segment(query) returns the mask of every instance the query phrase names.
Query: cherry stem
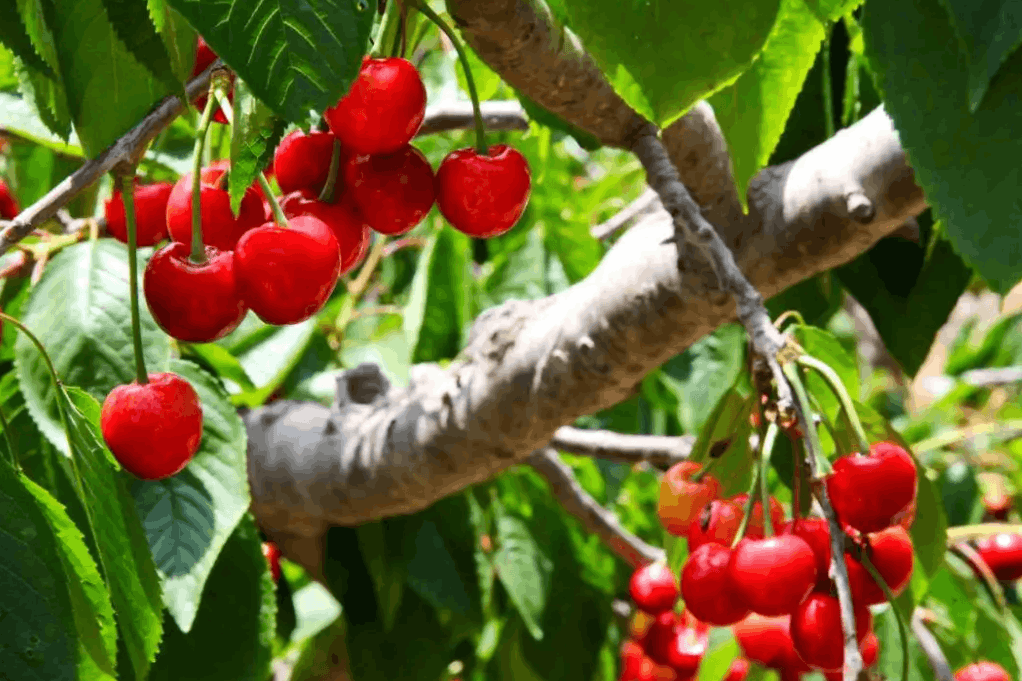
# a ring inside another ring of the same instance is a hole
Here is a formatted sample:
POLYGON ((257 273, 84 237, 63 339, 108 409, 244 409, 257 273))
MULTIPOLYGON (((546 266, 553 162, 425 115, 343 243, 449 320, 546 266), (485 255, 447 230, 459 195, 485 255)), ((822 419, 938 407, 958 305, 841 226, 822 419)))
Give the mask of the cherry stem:
POLYGON ((861 563, 868 571, 873 579, 883 592, 895 616, 899 631, 902 648, 902 681, 907 681, 909 672, 909 660, 908 639, 905 624, 901 612, 895 604, 895 597, 886 582, 872 563, 864 550, 861 556, 861 563))
POLYGON ((50 373, 54 380, 55 386, 59 388, 62 384, 50 357, 42 344, 34 334, 23 324, 15 318, 5 313, 0 312, 0 320, 9 322, 26 335, 37 348, 42 356, 50 373))
POLYGON ((227 119, 229 124, 233 126, 234 122, 233 109, 231 102, 227 96, 218 85, 213 91, 221 110, 227 119))
POLYGON ((139 385, 144 385, 148 383, 148 376, 144 359, 141 334, 138 291, 137 254, 137 225, 134 198, 134 173, 123 173, 119 176, 126 219, 128 239, 129 278, 132 333, 136 372, 136 380, 139 385))
POLYGON ((271 207, 275 221, 280 226, 286 228, 288 225, 286 217, 270 186, 263 173, 261 171, 256 174, 256 178, 260 185, 271 207))
POLYGON ((472 102, 475 125, 477 153, 482 156, 489 156, 489 151, 485 139, 485 130, 478 95, 467 56, 460 41, 449 26, 424 2, 420 0, 416 3, 417 8, 445 33, 457 51, 460 63, 464 72, 469 93, 472 102))
POLYGON ((844 643, 844 658, 843 681, 855 681, 862 668, 862 658, 857 639, 850 583, 844 555, 845 534, 836 516, 828 496, 826 485, 820 485, 817 489, 817 496, 824 515, 827 520, 830 535, 831 553, 830 574, 836 587, 839 604, 841 624, 844 643))
POLYGON ((712 470, 715 465, 722 457, 711 457, 707 463, 689 479, 694 483, 698 483, 712 470))
POLYGON ((870 443, 856 411, 852 400, 839 376, 829 365, 808 355, 801 355, 795 360, 800 364, 813 369, 820 373, 827 382, 829 386, 841 403, 842 408, 850 422, 860 442, 861 451, 864 455, 868 453, 870 448, 870 443))
POLYGON ((392 0, 387 3, 373 47, 369 54, 371 58, 393 56, 393 50, 397 43, 397 36, 399 29, 401 9, 399 0, 392 0))
POLYGON ((215 101, 215 97, 208 97, 200 120, 195 142, 193 164, 191 218, 191 230, 192 242, 190 260, 196 264, 202 264, 206 262, 205 250, 202 236, 201 213, 201 176, 204 145, 211 122, 215 101))
POLYGON ((788 310, 781 314, 774 322, 774 325, 779 331, 784 322, 790 318, 796 319, 800 325, 806 325, 805 320, 801 313, 796 310, 788 310))
POLYGON ((760 492, 764 522, 764 535, 768 537, 773 536, 774 532, 769 504, 769 494, 767 482, 767 476, 771 454, 779 432, 779 428, 776 423, 771 423, 767 430, 761 446, 761 458, 759 479, 760 485, 760 492))
POLYGON ((336 186, 340 162, 340 156, 341 148, 339 139, 335 137, 332 148, 331 158, 328 170, 328 175, 326 181, 322 190, 318 197, 319 201, 327 203, 333 203, 336 190, 336 186))
MULTIPOLYGON (((766 476, 762 461, 757 461, 755 465, 756 469, 752 482, 747 491, 747 499, 745 505, 742 519, 735 537, 731 545, 733 550, 744 537, 752 515, 757 495, 757 491, 760 487, 760 479, 766 476)), ((775 423, 771 423, 767 431, 766 438, 769 438, 771 447, 777 435, 778 428, 775 423)))
POLYGON ((804 385, 796 367, 792 364, 788 363, 783 365, 783 372, 791 385, 801 426, 805 432, 805 442, 808 446, 808 455, 815 464, 816 471, 814 475, 828 475, 832 470, 829 462, 823 454, 822 444, 819 439, 819 435, 812 420, 812 414, 810 402, 804 385))
POLYGON ((9 454, 10 452, 11 461, 15 468, 20 470, 19 458, 15 449, 13 441, 10 434, 10 425, 0 404, 0 425, 3 429, 4 437, 9 454))
POLYGON ((339 313, 334 326, 338 333, 343 333, 347 325, 352 319, 355 306, 358 302, 367 288, 369 281, 382 257, 386 247, 387 239, 386 235, 379 235, 372 247, 366 261, 354 282, 348 285, 348 294, 339 313))

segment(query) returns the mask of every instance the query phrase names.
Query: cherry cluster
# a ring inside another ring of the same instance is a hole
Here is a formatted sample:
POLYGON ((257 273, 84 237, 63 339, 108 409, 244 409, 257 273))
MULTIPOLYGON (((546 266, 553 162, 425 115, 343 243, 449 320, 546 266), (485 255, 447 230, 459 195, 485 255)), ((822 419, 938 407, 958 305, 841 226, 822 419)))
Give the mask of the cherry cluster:
MULTIPOLYGON (((671 620, 679 589, 671 572, 663 565, 646 566, 633 575, 631 594, 640 609, 656 617, 640 647, 654 663, 673 667, 681 679, 690 673, 681 663, 682 632, 701 632, 705 627, 730 625, 747 659, 781 671, 783 678, 795 678, 814 669, 838 679, 844 663, 843 636, 836 588, 828 573, 832 554, 829 524, 822 518, 796 518, 786 522, 781 505, 771 496, 768 501, 769 523, 760 500, 750 506, 747 494, 722 499, 720 482, 694 462, 680 462, 664 473, 657 512, 667 532, 687 539, 689 556, 680 573, 680 596, 684 599, 686 624, 682 629, 671 620), (671 624, 671 636, 662 633, 671 624)), ((867 455, 852 454, 838 458, 824 485, 846 537, 843 558, 848 574, 860 648, 867 666, 877 659, 880 644, 872 632, 872 615, 868 606, 885 602, 885 593, 863 563, 868 560, 895 596, 907 587, 913 568, 913 545, 907 531, 915 515, 916 467, 907 451, 892 442, 873 443, 867 455)), ((642 678, 635 663, 626 665, 622 681, 642 678)), ((699 636, 685 634, 690 650, 699 636)))

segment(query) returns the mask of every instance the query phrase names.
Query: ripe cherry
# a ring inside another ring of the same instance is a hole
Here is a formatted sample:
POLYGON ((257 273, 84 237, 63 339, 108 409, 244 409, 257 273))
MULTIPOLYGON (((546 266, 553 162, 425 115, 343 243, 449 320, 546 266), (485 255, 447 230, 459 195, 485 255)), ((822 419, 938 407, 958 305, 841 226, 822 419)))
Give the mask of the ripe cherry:
POLYGON ((816 564, 817 572, 817 586, 824 586, 829 580, 829 569, 831 556, 830 535, 828 524, 826 520, 817 518, 809 518, 796 521, 789 521, 781 525, 778 534, 791 534, 802 538, 812 549, 816 564))
POLYGON ((850 455, 841 457, 834 462, 834 471, 826 480, 828 495, 840 520, 863 533, 876 532, 899 522, 915 499, 917 467, 905 449, 891 442, 880 442, 872 445, 867 456, 850 455))
MULTIPOLYGON (((791 615, 790 630, 794 647, 801 659, 811 666, 827 671, 840 670, 844 664, 843 641, 839 600, 828 594, 814 593, 804 600, 791 615)), ((870 631, 872 624, 872 615, 865 605, 855 608, 856 637, 860 644, 870 631)))
POLYGON ((666 665, 676 671, 678 675, 684 678, 694 675, 698 670, 703 657, 706 653, 708 646, 708 638, 709 628, 701 623, 696 626, 678 626, 666 650, 666 665))
POLYGON ((262 543, 262 552, 268 563, 273 581, 278 582, 281 574, 280 563, 281 552, 278 546, 273 542, 266 541, 262 543))
POLYGON ((434 203, 433 171, 424 155, 414 147, 407 145, 393 153, 385 155, 360 155, 349 158, 345 165, 345 181, 346 189, 371 227, 378 232, 389 235, 399 235, 411 230, 425 218, 434 203))
POLYGON ((636 570, 631 577, 629 588, 630 594, 637 607, 643 611, 655 615, 672 609, 678 598, 678 587, 672 571, 664 563, 651 563, 636 570))
POLYGON ((341 266, 340 253, 336 238, 328 225, 310 214, 288 219, 287 228, 269 222, 244 234, 235 248, 235 270, 241 297, 264 322, 279 325, 296 323, 311 317, 321 309, 336 285, 341 266))
POLYGON ((639 677, 641 671, 643 660, 646 656, 642 646, 633 640, 627 639, 622 645, 620 650, 621 664, 621 673, 618 681, 636 681, 639 677))
POLYGON ((668 664, 668 649, 672 645, 677 627, 677 619, 674 611, 668 610, 657 615, 650 627, 646 635, 641 642, 647 655, 656 663, 664 665, 668 664))
POLYGON ((752 614, 744 620, 731 626, 735 637, 746 658, 768 667, 782 670, 795 675, 811 670, 800 658, 795 651, 790 633, 790 616, 768 617, 752 614))
POLYGON ((800 536, 784 535, 757 540, 743 539, 732 553, 729 566, 730 580, 738 595, 753 612, 768 616, 789 615, 812 589, 816 582, 816 563, 811 547, 800 536))
MULTIPOLYGON (((136 243, 138 247, 152 246, 167 237, 166 208, 174 184, 166 182, 137 186, 134 191, 134 201, 136 217, 136 243)), ((111 236, 123 243, 128 243, 126 216, 121 190, 114 191, 110 199, 105 202, 104 212, 107 229, 111 236)))
MULTIPOLYGON (((895 526, 881 532, 868 535, 870 547, 869 552, 870 560, 895 596, 900 595, 910 582, 913 566, 913 546, 907 531, 900 526, 895 526)), ((883 591, 860 562, 846 553, 845 558, 854 602, 869 605, 882 603, 886 601, 883 591)))
POLYGON ((880 648, 879 641, 875 633, 871 629, 861 641, 860 646, 860 650, 863 660, 863 664, 865 668, 872 667, 878 661, 880 648))
MULTIPOLYGON (((752 508, 752 513, 747 525, 745 537, 752 539, 762 539, 765 535, 765 526, 761 501, 755 501, 752 508)), ((784 523, 784 509, 775 498, 771 497, 769 503, 772 526, 775 530, 784 523)), ((732 503, 737 507, 742 510, 743 514, 748 501, 748 493, 743 493, 731 498, 732 503)))
POLYGON ((275 152, 273 166, 277 181, 282 193, 286 194, 303 189, 307 189, 318 195, 323 189, 328 177, 334 142, 337 138, 330 132, 313 131, 308 134, 299 129, 290 133, 281 140, 275 152))
POLYGON ((976 550, 979 555, 999 580, 1012 581, 1022 578, 1022 535, 1011 533, 1001 533, 996 535, 982 538, 976 542, 976 550))
POLYGON ((211 246, 205 246, 206 263, 196 264, 190 258, 190 245, 178 242, 171 242, 156 252, 147 264, 143 279, 143 290, 147 304, 155 320, 167 334, 179 340, 196 343, 210 342, 226 336, 240 324, 248 309, 240 296, 236 279, 233 250, 223 251, 211 246))
POLYGON ((162 479, 180 472, 198 451, 202 436, 203 415, 198 395, 187 381, 173 373, 150 373, 147 384, 141 385, 135 382, 115 387, 107 396, 102 406, 100 418, 101 431, 107 445, 121 466, 137 477, 146 480, 162 479))
POLYGON ((730 625, 743 619, 749 614, 749 609, 730 583, 728 567, 732 551, 726 546, 711 542, 702 545, 691 554, 686 562, 681 575, 681 592, 687 608, 699 620, 718 626, 730 625))
POLYGON ((19 214, 20 210, 18 203, 11 192, 10 188, 4 180, 0 179, 0 219, 11 220, 19 214))
MULTIPOLYGON (((204 71, 210 66, 217 57, 216 53, 211 49, 202 36, 199 36, 197 42, 195 64, 190 78, 194 78, 204 71)), ((217 108, 213 116, 213 120, 219 123, 225 124, 229 123, 222 109, 217 108)), ((202 112, 208 100, 208 94, 203 94, 195 99, 195 106, 202 112)), ((233 103, 233 86, 234 74, 230 76, 232 84, 227 99, 233 103)))
POLYGON ((703 506, 698 515, 691 521, 687 535, 689 552, 693 552, 707 542, 715 542, 729 547, 737 535, 742 520, 742 511, 729 500, 714 500, 703 506))
POLYGON ((955 681, 1011 681, 1011 677, 1005 669, 998 664, 990 661, 979 661, 961 668, 954 674, 955 681))
POLYGON ((749 674, 750 670, 750 664, 749 660, 743 657, 736 657, 731 663, 722 681, 745 681, 749 674))
POLYGON ((333 233, 339 245, 341 256, 341 274, 348 272, 362 262, 368 252, 371 234, 370 228, 349 195, 345 193, 338 202, 331 204, 308 198, 297 192, 282 200, 281 205, 286 217, 291 218, 301 215, 311 215, 326 223, 333 233))
POLYGON ((419 129, 424 119, 426 102, 426 89, 418 71, 412 63, 404 59, 394 57, 377 59, 365 57, 358 75, 347 94, 333 107, 324 111, 324 117, 333 133, 338 136, 345 147, 361 154, 388 154, 396 151, 408 143, 419 129))
MULTIPOLYGON (((250 187, 243 196, 238 217, 234 217, 230 207, 230 200, 228 191, 219 187, 228 169, 229 161, 218 161, 204 169, 201 174, 200 198, 202 235, 204 244, 214 246, 221 250, 232 250, 245 232, 264 223, 267 217, 258 192, 250 187)), ((171 192, 167 206, 167 225, 171 238, 175 241, 190 244, 192 236, 191 212, 192 196, 192 173, 180 177, 171 192)))
POLYGON ((523 155, 514 148, 502 144, 489 147, 489 156, 481 155, 473 148, 455 150, 447 155, 438 168, 436 176, 436 196, 439 210, 454 228, 470 236, 478 238, 489 238, 508 232, 520 218, 528 202, 531 186, 531 177, 528 164, 523 155))
POLYGON ((690 480, 702 467, 698 462, 682 461, 670 467, 664 474, 661 480, 657 512, 661 522, 668 532, 677 536, 686 536, 692 520, 706 504, 720 496, 721 485, 713 476, 708 474, 702 477, 698 483, 690 480))

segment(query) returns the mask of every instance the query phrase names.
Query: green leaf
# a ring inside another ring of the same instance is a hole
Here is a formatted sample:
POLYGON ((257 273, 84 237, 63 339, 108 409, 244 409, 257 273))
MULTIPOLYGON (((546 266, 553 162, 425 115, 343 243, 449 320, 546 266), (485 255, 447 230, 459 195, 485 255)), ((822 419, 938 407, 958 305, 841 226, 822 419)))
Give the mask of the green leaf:
POLYGON ((743 328, 737 324, 727 324, 696 342, 682 353, 669 360, 663 368, 661 380, 674 394, 678 401, 678 419, 685 433, 692 433, 699 431, 717 403, 737 377, 744 365, 745 335, 743 328))
POLYGON ((885 345, 909 376, 913 376, 922 365, 937 334, 972 278, 971 270, 945 239, 934 237, 931 248, 895 236, 880 241, 871 250, 835 271, 841 282, 867 310, 885 345), (912 324, 904 323, 910 317, 912 324))
POLYGON ((975 114, 970 111, 968 92, 969 71, 964 59, 947 47, 957 41, 947 16, 937 0, 911 0, 901 3, 872 3, 862 18, 867 53, 887 110, 895 122, 901 142, 911 160, 915 176, 935 214, 947 222, 947 235, 955 248, 997 291, 1005 292, 1022 277, 1022 260, 1013 255, 1017 242, 1016 226, 1022 219, 1022 196, 1016 190, 1015 173, 1022 150, 1022 138, 1015 133, 1022 125, 1022 107, 1018 106, 1016 94, 1022 84, 1022 53, 1016 51, 1002 67, 975 114))
POLYGON ((864 0, 807 0, 807 4, 817 17, 824 17, 832 21, 835 21, 855 10, 864 0))
POLYGON ((221 378, 229 379, 242 388, 248 390, 256 390, 257 388, 237 358, 224 348, 218 345, 209 343, 187 345, 187 355, 193 355, 214 369, 221 378))
POLYGON ((364 0, 281 0, 256 4, 235 0, 214 3, 207 0, 167 0, 200 32, 210 46, 249 86, 257 97, 290 122, 301 124, 308 118, 310 110, 320 112, 334 105, 349 89, 360 68, 373 20, 372 4, 364 0))
POLYGON ((25 479, 19 476, 5 459, 0 459, 0 551, 0 585, 0 642, 0 667, 8 678, 29 681, 74 681, 77 677, 75 670, 75 649, 78 642, 61 554, 53 529, 38 505, 38 501, 26 488, 25 479))
POLYGON ((452 358, 461 350, 462 329, 470 320, 466 290, 470 281, 468 267, 472 256, 469 238, 445 224, 432 237, 419 259, 408 302, 405 308, 403 326, 405 334, 412 349, 411 361, 417 363, 452 358))
POLYGON ((253 95, 244 81, 236 81, 234 92, 234 122, 232 127, 231 150, 231 170, 228 180, 232 211, 237 215, 244 194, 256 179, 257 174, 263 171, 271 161, 277 144, 282 139, 286 125, 282 119, 274 115, 271 110, 253 95))
POLYGON ((407 578, 409 586, 434 607, 461 613, 468 613, 471 605, 453 558, 447 549, 435 523, 431 521, 424 521, 414 535, 414 546, 407 563, 407 578))
POLYGON ((968 93, 970 110, 975 112, 981 103, 992 79, 1009 55, 1022 44, 1022 3, 1017 0, 988 0, 978 3, 973 0, 940 0, 947 11, 968 65, 968 93))
POLYGON ((109 593, 79 529, 68 516, 64 508, 49 492, 26 477, 21 476, 22 482, 35 499, 57 538, 57 546, 63 566, 78 635, 78 678, 99 681, 112 681, 116 678, 117 632, 109 593))
MULTIPOLYGON (((795 337, 806 353, 830 366, 838 375, 847 392, 854 401, 860 396, 859 370, 855 354, 843 346, 833 334, 825 330, 809 326, 799 325, 792 328, 795 337)), ((814 370, 807 370, 805 379, 807 391, 823 407, 831 421, 836 421, 841 408, 840 403, 828 384, 822 376, 814 370)))
POLYGON ((175 72, 170 56, 150 17, 147 5, 137 0, 101 0, 108 18, 117 36, 135 59, 170 90, 174 91, 182 88, 182 83, 175 72))
POLYGON ((587 51, 593 56, 616 90, 628 104, 663 128, 680 116, 697 101, 726 86, 748 68, 763 46, 778 14, 780 0, 726 0, 722 2, 696 4, 671 2, 622 3, 611 0, 564 0, 571 29, 581 37, 587 51))
POLYGON ((727 141, 731 156, 735 182, 744 208, 749 180, 767 164, 785 128, 786 123, 826 34, 825 28, 804 0, 781 0, 778 17, 758 59, 732 84, 714 94, 709 100, 727 141))
POLYGON ((183 679, 198 681, 264 681, 271 676, 270 665, 275 636, 276 598, 267 562, 262 554, 259 533, 251 516, 246 514, 223 547, 207 583, 203 600, 190 632, 184 634, 174 625, 169 625, 160 653, 150 675, 150 681, 176 681, 183 679))
POLYGON ((520 519, 511 515, 501 514, 496 518, 496 529, 497 549, 494 554, 494 564, 500 581, 533 638, 539 640, 543 638, 544 633, 541 627, 541 622, 549 588, 549 578, 553 568, 552 562, 541 550, 532 536, 527 525, 520 519))
POLYGON ((405 584, 405 558, 401 549, 401 536, 395 530, 393 521, 384 520, 357 526, 357 536, 360 549, 373 582, 384 630, 388 632, 393 628, 403 595, 405 584))
POLYGON ((199 609, 204 587, 219 554, 250 503, 246 462, 246 434, 243 423, 223 390, 212 377, 191 362, 172 360, 170 370, 187 380, 199 395, 203 413, 203 434, 199 451, 181 472, 169 478, 155 481, 134 481, 131 490, 163 587, 163 602, 180 630, 188 634, 199 609))
POLYGON ((178 12, 169 6, 165 0, 148 0, 149 13, 155 27, 169 55, 176 83, 184 83, 189 80, 194 65, 196 52, 197 34, 178 12))
POLYGON ((789 310, 796 310, 801 313, 809 325, 824 327, 841 308, 844 302, 844 291, 830 271, 803 280, 770 298, 765 305, 771 318, 775 318, 789 310))
POLYGON ((18 11, 16 0, 3 0, 0 4, 0 10, 6 19, 0 23, 0 42, 28 67, 49 78, 56 78, 56 74, 36 50, 18 11))
POLYGON ((488 261, 487 266, 491 267, 482 282, 480 307, 487 308, 498 305, 510 299, 527 300, 541 298, 547 294, 545 270, 547 255, 543 237, 539 229, 527 230, 524 238, 517 249, 500 252, 488 261))
POLYGON ((160 584, 132 499, 123 478, 119 477, 113 465, 113 456, 103 443, 99 427, 100 405, 91 395, 76 388, 67 388, 58 393, 59 406, 64 415, 73 458, 76 493, 84 507, 110 592, 118 623, 136 677, 144 679, 157 651, 163 631, 160 584))
POLYGON ((700 463, 708 461, 711 456, 719 458, 713 469, 714 476, 722 483, 724 495, 729 496, 747 491, 752 479, 754 457, 748 443, 752 428, 749 418, 755 401, 743 394, 733 385, 718 401, 713 411, 705 421, 694 445, 689 459, 700 463))
POLYGON ((21 94, 30 105, 32 112, 52 134, 63 140, 70 139, 72 121, 65 89, 61 81, 51 79, 25 66, 16 60, 15 65, 21 94))
MULTIPOLYGON (((258 388, 231 397, 234 405, 254 406, 263 404, 299 363, 312 345, 317 333, 316 319, 312 318, 298 324, 283 326, 266 325, 256 319, 254 313, 249 314, 255 328, 250 331, 248 338, 240 340, 236 349, 228 345, 229 351, 236 356, 244 371, 258 388)), ((244 321, 240 330, 247 325, 244 321)))
POLYGON ((3 118, 0 122, 0 131, 11 133, 64 155, 80 158, 84 157, 84 153, 77 143, 77 137, 72 133, 67 142, 56 135, 42 122, 27 99, 23 98, 12 93, 0 92, 0 110, 4 113, 3 118))
MULTIPOLYGON (((115 387, 133 381, 135 368, 131 336, 127 251, 125 245, 112 239, 78 243, 61 250, 48 265, 39 283, 33 289, 22 317, 23 323, 34 332, 47 349, 61 378, 66 384, 78 386, 100 401, 115 387)), ((69 451, 53 384, 45 364, 34 345, 23 335, 16 342, 15 369, 30 412, 45 436, 63 452, 69 451)), ((170 357, 170 339, 158 328, 145 305, 140 308, 143 350, 149 372, 165 371, 170 357)), ((144 263, 139 263, 140 280, 144 263)))
POLYGON ((93 158, 130 129, 164 96, 170 92, 170 88, 154 79, 147 69, 136 61, 117 37, 100 0, 42 0, 46 18, 55 40, 60 71, 67 94, 67 102, 76 131, 88 156, 93 158))
MULTIPOLYGON (((895 614, 892 609, 888 608, 874 617, 874 630, 879 640, 883 642, 878 662, 874 670, 887 679, 902 679, 902 668, 904 657, 895 614)), ((905 623, 908 635, 909 671, 907 681, 925 681, 934 677, 921 649, 905 623)))
POLYGON ((716 644, 711 643, 700 665, 698 673, 698 681, 721 681, 726 676, 732 662, 740 653, 737 641, 726 629, 728 634, 724 639, 716 644))
POLYGON ((530 120, 554 130, 571 136, 584 149, 588 151, 594 151, 602 146, 600 139, 575 126, 520 92, 516 91, 516 95, 527 115, 530 120))

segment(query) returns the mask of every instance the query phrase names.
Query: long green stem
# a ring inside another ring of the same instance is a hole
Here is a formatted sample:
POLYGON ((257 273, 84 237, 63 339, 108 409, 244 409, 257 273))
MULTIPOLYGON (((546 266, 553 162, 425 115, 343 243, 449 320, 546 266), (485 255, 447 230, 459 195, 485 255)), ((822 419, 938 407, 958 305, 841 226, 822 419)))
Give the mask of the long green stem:
POLYGON ((211 122, 216 99, 211 96, 208 98, 201 117, 196 135, 193 158, 192 195, 191 215, 192 239, 190 259, 194 264, 202 264, 206 262, 205 250, 202 236, 201 213, 201 176, 204 145, 211 122))
POLYGON ((823 452, 823 448, 813 421, 810 401, 796 366, 789 363, 783 365, 783 371, 790 384, 797 403, 800 418, 805 434, 805 440, 809 446, 809 456, 815 464, 817 475, 828 475, 832 469, 823 452))
MULTIPOLYGON (((744 536, 753 512, 758 490, 765 487, 764 480, 766 476, 765 462, 770 456, 764 455, 756 464, 756 472, 747 491, 747 498, 742 519, 735 537, 730 548, 735 548, 744 536)), ((768 447, 772 449, 779 429, 775 423, 770 423, 761 445, 762 448, 768 447)), ((768 516, 767 505, 763 505, 764 516, 768 516)), ((772 522, 770 526, 772 533, 772 522)))
POLYGON ((909 649, 907 632, 902 614, 895 604, 895 597, 886 582, 871 562, 864 551, 861 556, 861 562, 871 575, 873 579, 883 592, 897 621, 902 647, 902 681, 907 681, 909 672, 909 649))
POLYGON ((261 171, 256 174, 256 178, 260 185, 271 207, 275 221, 280 227, 287 227, 287 220, 270 186, 263 173, 261 171))
POLYGON ((455 48, 465 75, 467 85, 472 103, 475 122, 476 140, 476 149, 479 155, 488 156, 489 152, 485 140, 485 130, 478 95, 467 56, 460 41, 449 26, 424 2, 418 1, 415 6, 445 33, 455 48))
POLYGON ((130 302, 133 346, 136 370, 136 380, 139 385, 144 385, 148 383, 148 374, 145 365, 142 344, 138 292, 137 253, 137 224, 134 197, 134 173, 129 174, 125 173, 119 177, 122 187, 122 195, 126 219, 128 238, 128 247, 130 302))
POLYGON ((769 503, 769 494, 767 482, 767 475, 771 455, 779 430, 777 423, 771 423, 766 432, 761 449, 760 475, 759 476, 761 501, 764 520, 765 536, 773 536, 774 532, 769 503))
POLYGON ((871 445, 855 409, 854 404, 843 383, 835 371, 828 365, 808 355, 802 355, 795 360, 804 366, 814 369, 822 375, 840 402, 860 442, 862 454, 867 454, 871 445))
POLYGON ((10 434, 10 425, 0 404, 0 427, 2 427, 6 444, 11 457, 11 461, 16 469, 20 468, 19 462, 19 458, 15 449, 13 441, 10 434))
POLYGON ((333 142, 331 158, 328 170, 328 175, 326 181, 322 190, 318 197, 319 201, 327 203, 333 203, 335 194, 340 162, 340 155, 341 149, 339 139, 335 138, 333 142))
POLYGON ((33 333, 23 324, 18 320, 5 313, 0 312, 0 319, 6 322, 9 322, 25 334, 37 348, 42 356, 46 365, 57 387, 61 386, 61 381, 52 362, 43 345, 33 333))

